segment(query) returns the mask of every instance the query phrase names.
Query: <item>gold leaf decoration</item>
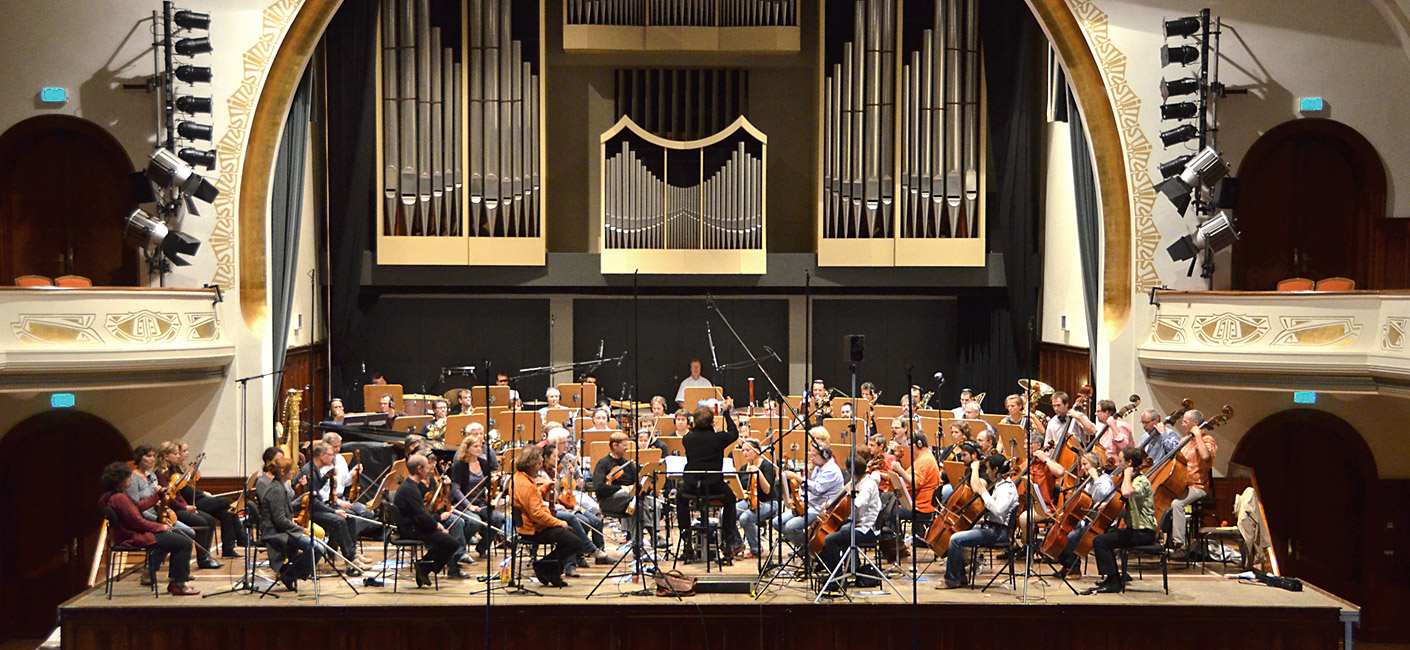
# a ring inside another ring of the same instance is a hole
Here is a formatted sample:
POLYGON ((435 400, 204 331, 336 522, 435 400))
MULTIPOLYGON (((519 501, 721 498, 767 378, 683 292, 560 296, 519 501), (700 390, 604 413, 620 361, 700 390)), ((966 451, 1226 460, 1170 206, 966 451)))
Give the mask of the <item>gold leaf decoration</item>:
POLYGON ((1208 316, 1196 316, 1193 321, 1193 330, 1195 338, 1204 345, 1215 347, 1237 347, 1251 344, 1261 339, 1269 329, 1269 321, 1268 317, 1238 315, 1230 313, 1208 316))
POLYGON ((108 314, 106 321, 106 329, 120 342, 142 344, 168 343, 177 340, 181 327, 181 321, 178 314, 140 310, 124 314, 108 314))
POLYGON ((187 327, 186 340, 192 342, 204 342, 215 341, 220 338, 220 330, 219 321, 215 312, 185 313, 184 317, 187 327))
POLYGON ((72 344, 99 345, 104 344, 101 335, 92 328, 96 316, 91 314, 58 314, 22 315, 12 325, 13 334, 21 342, 32 344, 72 344))
POLYGON ((1278 347, 1307 346, 1338 347, 1353 344, 1358 337, 1361 327, 1350 317, 1280 317, 1283 329, 1269 346, 1278 347))
POLYGON ((1410 324, 1410 318, 1388 318, 1382 329, 1381 347, 1385 350, 1396 351, 1404 350, 1405 346, 1405 338, 1408 324, 1410 324))
POLYGON ((1157 316, 1153 325, 1152 339, 1157 342, 1171 344, 1184 344, 1187 340, 1184 329, 1188 316, 1157 316))

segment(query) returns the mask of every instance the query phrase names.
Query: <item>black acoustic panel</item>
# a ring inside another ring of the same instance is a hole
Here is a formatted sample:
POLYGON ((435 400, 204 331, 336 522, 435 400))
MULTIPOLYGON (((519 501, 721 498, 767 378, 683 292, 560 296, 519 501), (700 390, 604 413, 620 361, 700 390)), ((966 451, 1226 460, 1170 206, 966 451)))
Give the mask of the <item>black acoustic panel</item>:
MULTIPOLYGON (((380 297, 366 314, 366 330, 369 334, 364 354, 367 371, 380 370, 390 383, 401 383, 406 392, 438 394, 455 387, 484 382, 484 374, 471 378, 457 376, 444 381, 438 380, 442 367, 475 365, 481 367, 487 358, 491 363, 491 372, 503 371, 513 376, 521 368, 548 365, 549 356, 550 320, 548 299, 492 299, 461 297, 380 297)), ((523 381, 523 399, 529 401, 542 394, 545 379, 523 381)))
POLYGON ((907 365, 913 366, 913 382, 928 391, 935 388, 934 373, 943 372, 952 376, 956 363, 956 301, 944 299, 918 300, 814 300, 812 304, 812 378, 821 379, 830 387, 851 392, 851 378, 844 343, 846 335, 859 334, 865 336, 864 360, 857 366, 857 385, 870 380, 882 391, 881 403, 896 405, 907 387, 907 365))
MULTIPOLYGON (((600 391, 616 399, 623 393, 623 385, 633 386, 635 372, 639 372, 641 390, 636 393, 643 402, 656 394, 665 397, 672 409, 679 382, 689 374, 688 363, 693 357, 702 360, 703 374, 742 405, 748 398, 748 377, 756 377, 756 398, 762 400, 770 390, 758 368, 713 372, 713 362, 706 327, 708 321, 719 364, 729 364, 750 358, 719 317, 706 308, 705 299, 640 299, 637 321, 641 340, 639 354, 634 347, 632 299, 575 299, 574 303, 574 354, 577 361, 596 358, 600 339, 606 356, 614 357, 625 351, 632 353, 623 364, 596 369, 600 391)), ((764 367, 786 392, 788 348, 788 300, 750 299, 716 299, 719 308, 755 355, 764 355, 765 345, 776 352, 781 360, 764 361, 764 367)))

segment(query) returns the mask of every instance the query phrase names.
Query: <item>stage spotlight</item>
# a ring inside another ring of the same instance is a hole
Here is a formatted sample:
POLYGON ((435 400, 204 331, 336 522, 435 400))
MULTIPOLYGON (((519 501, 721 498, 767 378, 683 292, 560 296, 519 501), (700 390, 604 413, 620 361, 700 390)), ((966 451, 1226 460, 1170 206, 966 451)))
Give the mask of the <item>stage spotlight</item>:
POLYGON ((212 99, 207 97, 180 96, 175 99, 175 105, 177 109, 185 113, 192 114, 210 114, 213 108, 212 99))
POLYGON ((1173 63, 1181 65, 1188 65, 1198 60, 1199 56, 1199 49, 1193 46, 1176 46, 1162 45, 1161 50, 1161 57, 1162 67, 1167 67, 1173 63))
POLYGON ((1176 175, 1182 171, 1185 165, 1194 156, 1187 154, 1158 165, 1162 180, 1176 175))
POLYGON ((212 126, 198 123, 184 121, 177 124, 177 134, 183 138, 190 140, 200 140, 211 141, 213 134, 212 126))
POLYGON ((187 56, 192 56, 212 52, 213 48, 210 43, 208 37, 181 38, 175 42, 174 49, 178 55, 187 56))
POLYGON ((1240 238, 1234 226, 1233 221, 1227 212, 1222 212, 1199 226, 1193 235, 1185 235, 1167 248, 1168 253, 1173 261, 1182 261, 1192 259, 1202 251, 1217 252, 1233 244, 1240 238))
POLYGON ((1166 38, 1191 36, 1199 32, 1202 26, 1202 22, 1198 16, 1190 16, 1186 17, 1164 21, 1164 33, 1166 38))
POLYGON ((1198 137, 1198 130, 1192 125, 1187 124, 1165 131, 1160 134, 1160 138, 1164 146, 1168 147, 1194 139, 1198 137))
POLYGON ((188 83, 209 83, 212 79, 212 75, 211 68, 203 66, 182 65, 177 67, 174 73, 178 80, 188 83))
POLYGON ((1166 104, 1160 105, 1161 120, 1171 120, 1190 119, 1197 116, 1199 108, 1195 103, 1189 102, 1179 102, 1181 103, 1166 104))
POLYGON ((127 217, 124 229, 124 240, 150 254, 154 254, 159 251, 174 264, 178 266, 185 266, 190 264, 182 255, 194 255, 199 248, 200 242, 187 234, 170 230, 167 225, 152 218, 143 209, 137 208, 127 217))
MULTIPOLYGON (((194 171, 189 164, 164 148, 160 148, 152 156, 146 170, 148 177, 161 187, 176 189, 183 193, 192 195, 208 203, 213 202, 219 193, 217 188, 194 171)), ((214 153, 210 152, 211 162, 214 163, 214 153)))
POLYGON ((179 157, 184 161, 192 165, 197 165, 205 167, 208 169, 213 169, 216 163, 216 152, 213 150, 202 150, 191 148, 182 148, 179 153, 179 157))
POLYGON ((1212 147, 1207 147, 1192 158, 1178 176, 1167 179, 1156 185, 1156 189, 1166 196, 1175 206, 1182 216, 1185 214, 1196 190, 1202 186, 1209 186, 1228 175, 1229 170, 1222 158, 1212 147))
POLYGON ((186 10, 179 10, 173 16, 173 21, 179 26, 186 29, 198 30, 209 30, 210 22, 210 14, 186 10))
POLYGON ((1199 90, 1200 85, 1197 79, 1192 77, 1173 80, 1161 80, 1161 94, 1163 99, 1168 99, 1172 97, 1193 94, 1199 90))

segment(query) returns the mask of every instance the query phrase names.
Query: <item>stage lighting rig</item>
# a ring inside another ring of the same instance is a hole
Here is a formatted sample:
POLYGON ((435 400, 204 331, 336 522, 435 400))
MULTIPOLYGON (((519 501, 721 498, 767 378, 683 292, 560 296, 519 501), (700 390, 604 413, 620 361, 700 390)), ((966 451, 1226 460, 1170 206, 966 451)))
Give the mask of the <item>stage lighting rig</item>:
POLYGON ((156 271, 163 272, 167 271, 162 258, 178 266, 186 266, 191 263, 182 256, 193 256, 199 248, 200 242, 188 234, 172 230, 162 221, 137 208, 133 210, 125 220, 124 227, 124 240, 145 252, 149 262, 156 271))
POLYGON ((188 148, 178 148, 178 138, 186 142, 213 140, 214 135, 212 125, 189 120, 176 121, 178 112, 191 116, 212 113, 211 98, 185 95, 179 91, 176 82, 188 85, 210 83, 213 75, 210 67, 193 64, 185 59, 177 66, 177 57, 188 59, 214 51, 209 36, 211 21, 210 14, 188 10, 176 10, 170 0, 163 1, 161 19, 163 30, 160 46, 164 55, 166 73, 160 76, 164 79, 164 138, 159 139, 168 151, 176 151, 181 159, 190 164, 213 167, 215 161, 214 152, 188 148))
MULTIPOLYGON (((1196 257, 1203 251, 1207 258, 1235 243, 1239 238, 1232 216, 1226 211, 1222 211, 1198 226, 1194 233, 1185 235, 1167 248, 1167 252, 1173 261, 1192 260, 1187 275, 1192 275, 1196 257)), ((1209 277, 1213 269, 1213 264, 1206 263, 1202 277, 1209 277)))
POLYGON ((1183 216, 1195 195, 1229 175, 1228 165, 1213 147, 1206 147, 1186 163, 1178 175, 1167 179, 1156 185, 1156 189, 1167 197, 1183 216))

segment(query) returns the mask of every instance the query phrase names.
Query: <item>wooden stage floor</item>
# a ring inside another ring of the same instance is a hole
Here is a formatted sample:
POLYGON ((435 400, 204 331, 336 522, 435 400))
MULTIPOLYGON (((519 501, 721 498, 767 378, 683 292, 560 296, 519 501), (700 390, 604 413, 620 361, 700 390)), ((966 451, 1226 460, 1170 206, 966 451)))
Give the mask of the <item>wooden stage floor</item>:
MULTIPOLYGON (((1148 570, 1122 594, 1075 595, 1056 578, 1028 581, 1026 602, 1020 600, 1025 581, 1012 588, 937 590, 942 564, 935 563, 915 582, 903 576, 891 579, 902 595, 875 589, 848 589, 851 598, 832 598, 815 605, 804 580, 780 580, 756 598, 748 594, 702 594, 682 600, 627 594, 639 587, 628 579, 609 579, 590 600, 585 598, 609 567, 587 568, 564 589, 533 586, 541 595, 491 594, 489 610, 480 580, 440 580, 440 589, 420 588, 404 578, 395 594, 389 578, 385 586, 364 588, 359 577, 357 596, 336 576, 323 577, 317 601, 310 582, 301 582, 297 594, 276 586, 277 599, 239 593, 210 597, 153 597, 132 572, 115 585, 114 598, 107 600, 100 585, 62 605, 59 612, 65 648, 264 647, 404 647, 426 643, 437 649, 516 647, 527 641, 533 648, 826 648, 839 647, 1007 648, 1036 642, 1052 648, 1116 648, 1138 643, 1143 648, 1335 648, 1342 639, 1344 615, 1354 616, 1355 608, 1312 587, 1296 593, 1191 570, 1171 574, 1169 596, 1162 591, 1159 570, 1148 570)), ((193 584, 205 594, 228 588, 239 576, 239 559, 219 570, 196 571, 193 584)), ((727 568, 727 574, 743 577, 758 575, 751 559, 727 568)), ((1091 577, 1073 581, 1079 592, 1095 583, 1091 577)), ((702 565, 680 565, 688 574, 702 576, 702 565)), ((465 568, 483 576, 486 561, 465 568)))

